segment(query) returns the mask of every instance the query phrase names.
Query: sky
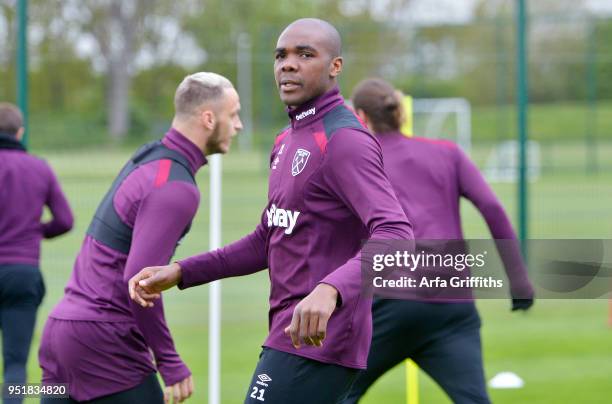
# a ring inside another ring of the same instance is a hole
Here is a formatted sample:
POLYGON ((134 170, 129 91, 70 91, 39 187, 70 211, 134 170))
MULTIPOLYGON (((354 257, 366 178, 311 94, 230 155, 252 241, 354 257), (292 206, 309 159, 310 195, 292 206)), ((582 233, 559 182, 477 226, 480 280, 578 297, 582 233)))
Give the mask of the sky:
POLYGON ((604 14, 608 16, 612 15, 612 1, 608 0, 587 0, 586 3, 587 7, 592 11, 604 14))
MULTIPOLYGON (((478 0, 411 0, 413 2, 408 11, 412 17, 407 19, 421 25, 452 24, 459 24, 468 23, 474 16, 474 11, 479 2, 478 0)), ((587 10, 601 16, 608 17, 612 16, 612 0, 583 0, 587 10)), ((528 8, 530 0, 526 0, 528 8)), ((506 0, 506 2, 511 1, 515 0, 506 0)))

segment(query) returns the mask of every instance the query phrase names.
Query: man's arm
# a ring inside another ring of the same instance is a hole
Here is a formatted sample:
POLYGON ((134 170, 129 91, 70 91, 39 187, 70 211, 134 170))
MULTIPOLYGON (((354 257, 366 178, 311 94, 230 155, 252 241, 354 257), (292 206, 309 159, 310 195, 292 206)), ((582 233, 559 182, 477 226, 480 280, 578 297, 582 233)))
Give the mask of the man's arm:
MULTIPOLYGON (((173 253, 177 242, 185 229, 196 213, 199 201, 199 195, 196 188, 192 185, 181 181, 172 181, 152 190, 141 203, 136 218, 133 229, 132 242, 123 277, 125 283, 143 267, 167 264, 173 253)), ((147 344, 153 352, 158 369, 166 385, 171 386, 189 377, 192 373, 183 362, 176 351, 172 337, 166 323, 161 299, 153 309, 144 309, 129 298, 132 313, 137 324, 144 337, 147 344)))
POLYGON ((73 215, 67 200, 52 169, 48 166, 49 187, 45 203, 49 208, 53 217, 49 222, 41 224, 44 238, 52 238, 63 234, 72 229, 74 220, 73 215))
POLYGON ((229 277, 248 275, 268 268, 266 242, 268 230, 264 223, 264 212, 261 223, 256 227, 255 231, 241 239, 222 248, 190 257, 184 260, 167 265, 146 267, 132 277, 128 283, 129 294, 132 299, 143 307, 154 307, 153 300, 158 299, 162 291, 177 286, 182 289, 229 277))
POLYGON ((248 275, 268 268, 266 242, 268 229, 264 222, 265 211, 261 221, 253 232, 239 240, 219 249, 187 258, 178 262, 180 267, 181 277, 178 287, 182 289, 199 285, 224 278, 248 275))
POLYGON ((533 299, 533 288, 528 278, 526 267, 521 254, 518 240, 507 215, 502 205, 476 166, 458 147, 457 156, 458 177, 461 194, 472 202, 482 215, 488 226, 491 234, 497 245, 500 256, 511 285, 511 292, 513 299, 513 309, 527 309, 531 304, 526 306, 517 300, 533 299))

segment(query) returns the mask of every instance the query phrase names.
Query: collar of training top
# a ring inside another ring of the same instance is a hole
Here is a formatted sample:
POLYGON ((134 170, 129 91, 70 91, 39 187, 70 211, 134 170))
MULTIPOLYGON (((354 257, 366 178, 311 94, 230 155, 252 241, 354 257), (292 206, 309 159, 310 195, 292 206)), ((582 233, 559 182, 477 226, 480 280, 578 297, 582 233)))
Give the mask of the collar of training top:
POLYGON ((343 104, 344 100, 340 93, 338 86, 334 86, 331 90, 293 109, 287 108, 287 112, 291 121, 291 125, 294 130, 308 125, 324 116, 329 111, 339 105, 343 104))
POLYGON ((5 149, 20 150, 24 151, 26 150, 22 143, 19 141, 13 136, 7 134, 1 133, 0 134, 0 149, 5 149))

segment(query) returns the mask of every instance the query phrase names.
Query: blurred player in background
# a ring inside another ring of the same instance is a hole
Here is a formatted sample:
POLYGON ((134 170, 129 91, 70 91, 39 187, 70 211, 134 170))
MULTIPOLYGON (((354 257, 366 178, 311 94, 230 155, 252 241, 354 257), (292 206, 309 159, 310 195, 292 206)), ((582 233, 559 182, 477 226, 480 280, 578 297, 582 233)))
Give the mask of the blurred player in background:
POLYGON ((145 305, 152 304, 137 293, 138 284, 152 294, 176 285, 185 288, 224 278, 251 274, 268 268, 271 282, 269 321, 269 333, 247 393, 246 403, 335 403, 344 398, 359 369, 365 368, 371 336, 371 298, 361 293, 361 242, 366 239, 412 239, 412 230, 384 173, 380 146, 346 106, 337 85, 337 78, 342 69, 341 44, 340 35, 332 25, 319 19, 300 19, 290 24, 280 35, 275 52, 274 73, 281 99, 286 106, 291 124, 276 138, 270 160, 268 204, 255 231, 244 238, 221 249, 190 258, 166 267, 146 268, 130 282, 132 297, 145 305))
MULTIPOLYGON (((376 136, 382 146, 386 173, 406 214, 413 222, 415 238, 418 246, 420 240, 463 240, 459 202, 462 196, 471 201, 483 216, 494 239, 517 240, 503 207, 476 167, 464 153, 453 142, 404 136, 399 130, 403 121, 402 95, 382 79, 369 79, 362 82, 355 88, 352 99, 355 111, 376 136)), ((411 358, 438 383, 455 403, 488 403, 481 351, 480 319, 473 301, 455 302, 429 302, 409 300, 375 298, 373 306, 373 338, 366 371, 359 375, 345 403, 355 403, 380 376, 406 358, 411 358)), ((517 248, 510 251, 500 251, 511 286, 513 297, 512 310, 526 310, 533 304, 533 291, 520 252, 517 248)))
MULTIPOLYGON (((177 353, 165 321, 162 302, 153 309, 144 309, 128 298, 127 281, 144 266, 168 264, 180 239, 187 233, 198 208, 200 194, 194 179, 196 172, 207 162, 205 155, 228 152, 233 137, 242 127, 239 115, 239 97, 230 81, 218 74, 201 72, 186 77, 177 88, 175 96, 175 115, 170 129, 162 140, 147 144, 137 151, 123 168, 99 206, 86 234, 63 298, 51 313, 44 330, 39 355, 44 383, 69 383, 70 398, 62 402, 86 401, 96 403, 164 403, 164 396, 156 376, 158 370, 167 387, 165 400, 183 401, 192 394, 193 384, 190 371, 177 353)), ((63 400, 48 399, 55 403, 63 400)))
MULTIPOLYGON (((4 383, 26 383, 26 364, 35 323, 37 310, 45 293, 44 283, 39 267, 41 238, 54 238, 67 232, 73 227, 73 217, 70 207, 52 170, 46 162, 28 153, 21 142, 24 131, 22 114, 16 106, 8 103, 0 103, 0 326, 2 330, 3 378, 4 383), (49 208, 52 218, 49 222, 42 223, 41 219, 45 205, 49 208)), ((21 399, 7 399, 5 403, 19 403, 21 399)))

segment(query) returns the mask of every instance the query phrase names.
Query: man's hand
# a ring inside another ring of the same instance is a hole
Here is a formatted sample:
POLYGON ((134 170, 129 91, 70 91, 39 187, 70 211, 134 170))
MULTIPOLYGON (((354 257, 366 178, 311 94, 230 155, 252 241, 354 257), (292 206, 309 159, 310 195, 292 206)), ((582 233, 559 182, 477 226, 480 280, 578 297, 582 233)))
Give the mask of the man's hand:
POLYGON ((165 266, 148 267, 143 269, 129 280, 128 284, 129 290, 129 294, 132 299, 143 307, 153 307, 153 300, 160 298, 161 292, 177 285, 181 279, 181 268, 177 263, 173 263, 165 266))
POLYGON ((292 320, 290 326, 286 327, 284 331, 286 335, 290 336, 294 347, 299 349, 301 341, 308 345, 321 347, 326 335, 327 324, 337 304, 338 292, 333 286, 326 284, 319 284, 315 288, 308 296, 298 303, 294 310, 292 320))
POLYGON ((512 301, 512 311, 517 311, 519 310, 526 311, 533 305, 534 301, 534 298, 524 299, 513 298, 512 301))
POLYGON ((191 396, 194 390, 194 386, 192 376, 190 376, 185 379, 171 386, 166 386, 164 393, 164 400, 165 404, 173 403, 173 404, 182 402, 191 396))

